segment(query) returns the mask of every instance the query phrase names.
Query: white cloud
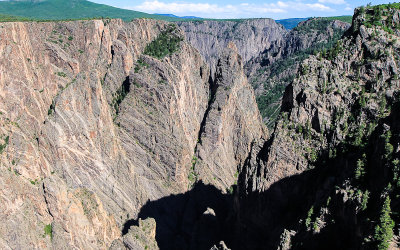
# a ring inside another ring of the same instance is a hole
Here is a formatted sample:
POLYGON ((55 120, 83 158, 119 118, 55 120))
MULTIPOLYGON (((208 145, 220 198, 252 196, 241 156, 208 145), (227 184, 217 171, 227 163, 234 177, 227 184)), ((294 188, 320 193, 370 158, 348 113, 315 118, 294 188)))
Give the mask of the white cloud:
POLYGON ((323 3, 335 4, 339 5, 346 4, 346 1, 344 0, 318 0, 318 2, 323 3))
MULTIPOLYGON (((126 7, 126 8, 149 13, 170 13, 178 15, 195 15, 203 17, 233 18, 244 17, 266 17, 274 14, 285 13, 292 11, 310 11, 331 12, 335 10, 321 3, 307 4, 300 1, 277 1, 276 3, 262 4, 257 4, 247 3, 222 5, 211 3, 201 3, 179 2, 175 2, 169 3, 157 0, 147 0, 136 6, 126 7)), ((319 0, 323 2, 328 0, 319 0)), ((344 0, 336 0, 340 2, 344 0)))

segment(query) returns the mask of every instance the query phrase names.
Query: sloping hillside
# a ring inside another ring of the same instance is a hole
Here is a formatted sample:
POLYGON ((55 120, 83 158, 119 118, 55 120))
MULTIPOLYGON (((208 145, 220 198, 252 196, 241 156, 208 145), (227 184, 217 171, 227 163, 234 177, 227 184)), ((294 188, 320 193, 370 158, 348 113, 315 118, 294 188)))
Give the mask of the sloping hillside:
POLYGON ((63 0, 53 0, 31 1, 28 0, 24 1, 0 1, 0 13, 10 15, 42 20, 59 20, 74 19, 97 18, 103 17, 104 18, 120 18, 126 21, 130 21, 135 18, 150 18, 170 21, 179 20, 181 19, 179 18, 157 15, 153 15, 141 12, 117 8, 107 5, 99 4, 84 0, 71 0, 67 1, 63 0))

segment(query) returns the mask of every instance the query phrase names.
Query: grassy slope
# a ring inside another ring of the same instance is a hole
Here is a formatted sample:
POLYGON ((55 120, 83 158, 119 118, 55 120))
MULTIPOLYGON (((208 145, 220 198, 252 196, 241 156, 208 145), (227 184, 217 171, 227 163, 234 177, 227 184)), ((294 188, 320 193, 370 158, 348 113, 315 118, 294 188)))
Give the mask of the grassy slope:
POLYGON ((338 20, 344 22, 350 23, 351 25, 352 21, 352 16, 336 16, 332 17, 326 17, 323 19, 332 20, 338 20))
POLYGON ((129 21, 135 18, 151 18, 172 21, 180 20, 181 19, 165 16, 155 15, 129 10, 121 9, 101 4, 98 4, 83 0, 72 0, 68 1, 62 0, 50 0, 36 3, 28 2, 16 2, 0 1, 0 14, 24 17, 39 20, 55 20, 78 19, 82 19, 98 17, 116 18, 120 18, 125 21, 129 21))

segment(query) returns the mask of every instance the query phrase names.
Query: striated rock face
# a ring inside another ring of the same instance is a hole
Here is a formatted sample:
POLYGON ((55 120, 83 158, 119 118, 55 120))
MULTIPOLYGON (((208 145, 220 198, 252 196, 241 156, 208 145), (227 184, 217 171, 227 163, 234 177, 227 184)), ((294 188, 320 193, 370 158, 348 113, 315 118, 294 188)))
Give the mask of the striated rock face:
POLYGON ((237 54, 237 50, 234 44, 230 42, 230 48, 225 49, 223 55, 218 61, 216 71, 215 80, 212 85, 212 90, 210 104, 199 139, 199 142, 196 148, 196 155, 199 159, 195 159, 194 166, 195 171, 199 178, 203 180, 206 184, 211 183, 222 189, 231 186, 236 182, 238 175, 238 169, 240 169, 250 150, 253 141, 267 137, 266 130, 263 125, 257 106, 252 88, 248 83, 243 71, 243 65, 242 58, 237 54))
MULTIPOLYGON (((289 244, 295 248, 350 248, 373 249, 382 241, 377 235, 380 230, 385 201, 392 199, 391 207, 393 212, 399 208, 397 179, 399 150, 398 125, 395 121, 398 113, 399 73, 399 32, 393 29, 399 25, 398 20, 399 10, 388 8, 370 8, 356 10, 352 27, 343 39, 329 51, 309 58, 302 63, 295 79, 285 90, 279 119, 271 136, 267 141, 261 139, 255 143, 242 171, 239 173, 237 213, 239 218, 238 228, 243 236, 239 245, 251 249, 262 247, 285 249, 289 244)), ((390 243, 392 236, 387 236, 386 243, 390 243)), ((391 216, 397 222, 398 216, 391 216)))
POLYGON ((230 42, 234 43, 238 49, 238 53, 242 56, 244 63, 257 56, 263 51, 269 48, 275 41, 280 41, 287 32, 285 28, 271 19, 250 19, 252 20, 236 21, 205 21, 183 22, 178 22, 179 27, 183 30, 188 41, 196 48, 197 48, 211 67, 212 73, 216 66, 220 53, 227 47, 230 42))
MULTIPOLYGON (((88 249, 125 248, 158 247, 154 240, 154 232, 136 237, 134 228, 127 222, 138 217, 143 205, 169 195, 185 192, 197 181, 203 180, 224 191, 235 183, 237 169, 241 167, 253 141, 267 136, 256 106, 254 94, 243 72, 243 61, 232 44, 218 62, 215 81, 211 81, 210 69, 195 48, 183 41, 177 40, 179 49, 162 58, 156 58, 144 54, 147 45, 171 30, 177 38, 184 35, 174 25, 159 21, 139 19, 127 24, 119 20, 101 20, 47 23, 2 23, 0 27, 0 182, 2 186, 0 193, 0 220, 0 247, 16 249, 33 248, 80 248, 88 249)), ((186 219, 195 223, 199 216, 188 210, 186 219)), ((139 228, 148 227, 139 223, 139 228)))

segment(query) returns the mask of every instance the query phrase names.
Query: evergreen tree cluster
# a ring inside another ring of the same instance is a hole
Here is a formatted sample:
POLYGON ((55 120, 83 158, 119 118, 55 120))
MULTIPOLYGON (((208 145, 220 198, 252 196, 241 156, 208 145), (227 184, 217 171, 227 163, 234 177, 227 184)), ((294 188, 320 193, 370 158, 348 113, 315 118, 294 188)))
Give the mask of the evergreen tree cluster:
POLYGON ((166 30, 162 31, 157 38, 147 45, 145 49, 144 54, 160 59, 161 59, 168 55, 172 54, 180 49, 180 42, 183 41, 183 37, 179 34, 177 28, 175 24, 169 24, 166 30))

